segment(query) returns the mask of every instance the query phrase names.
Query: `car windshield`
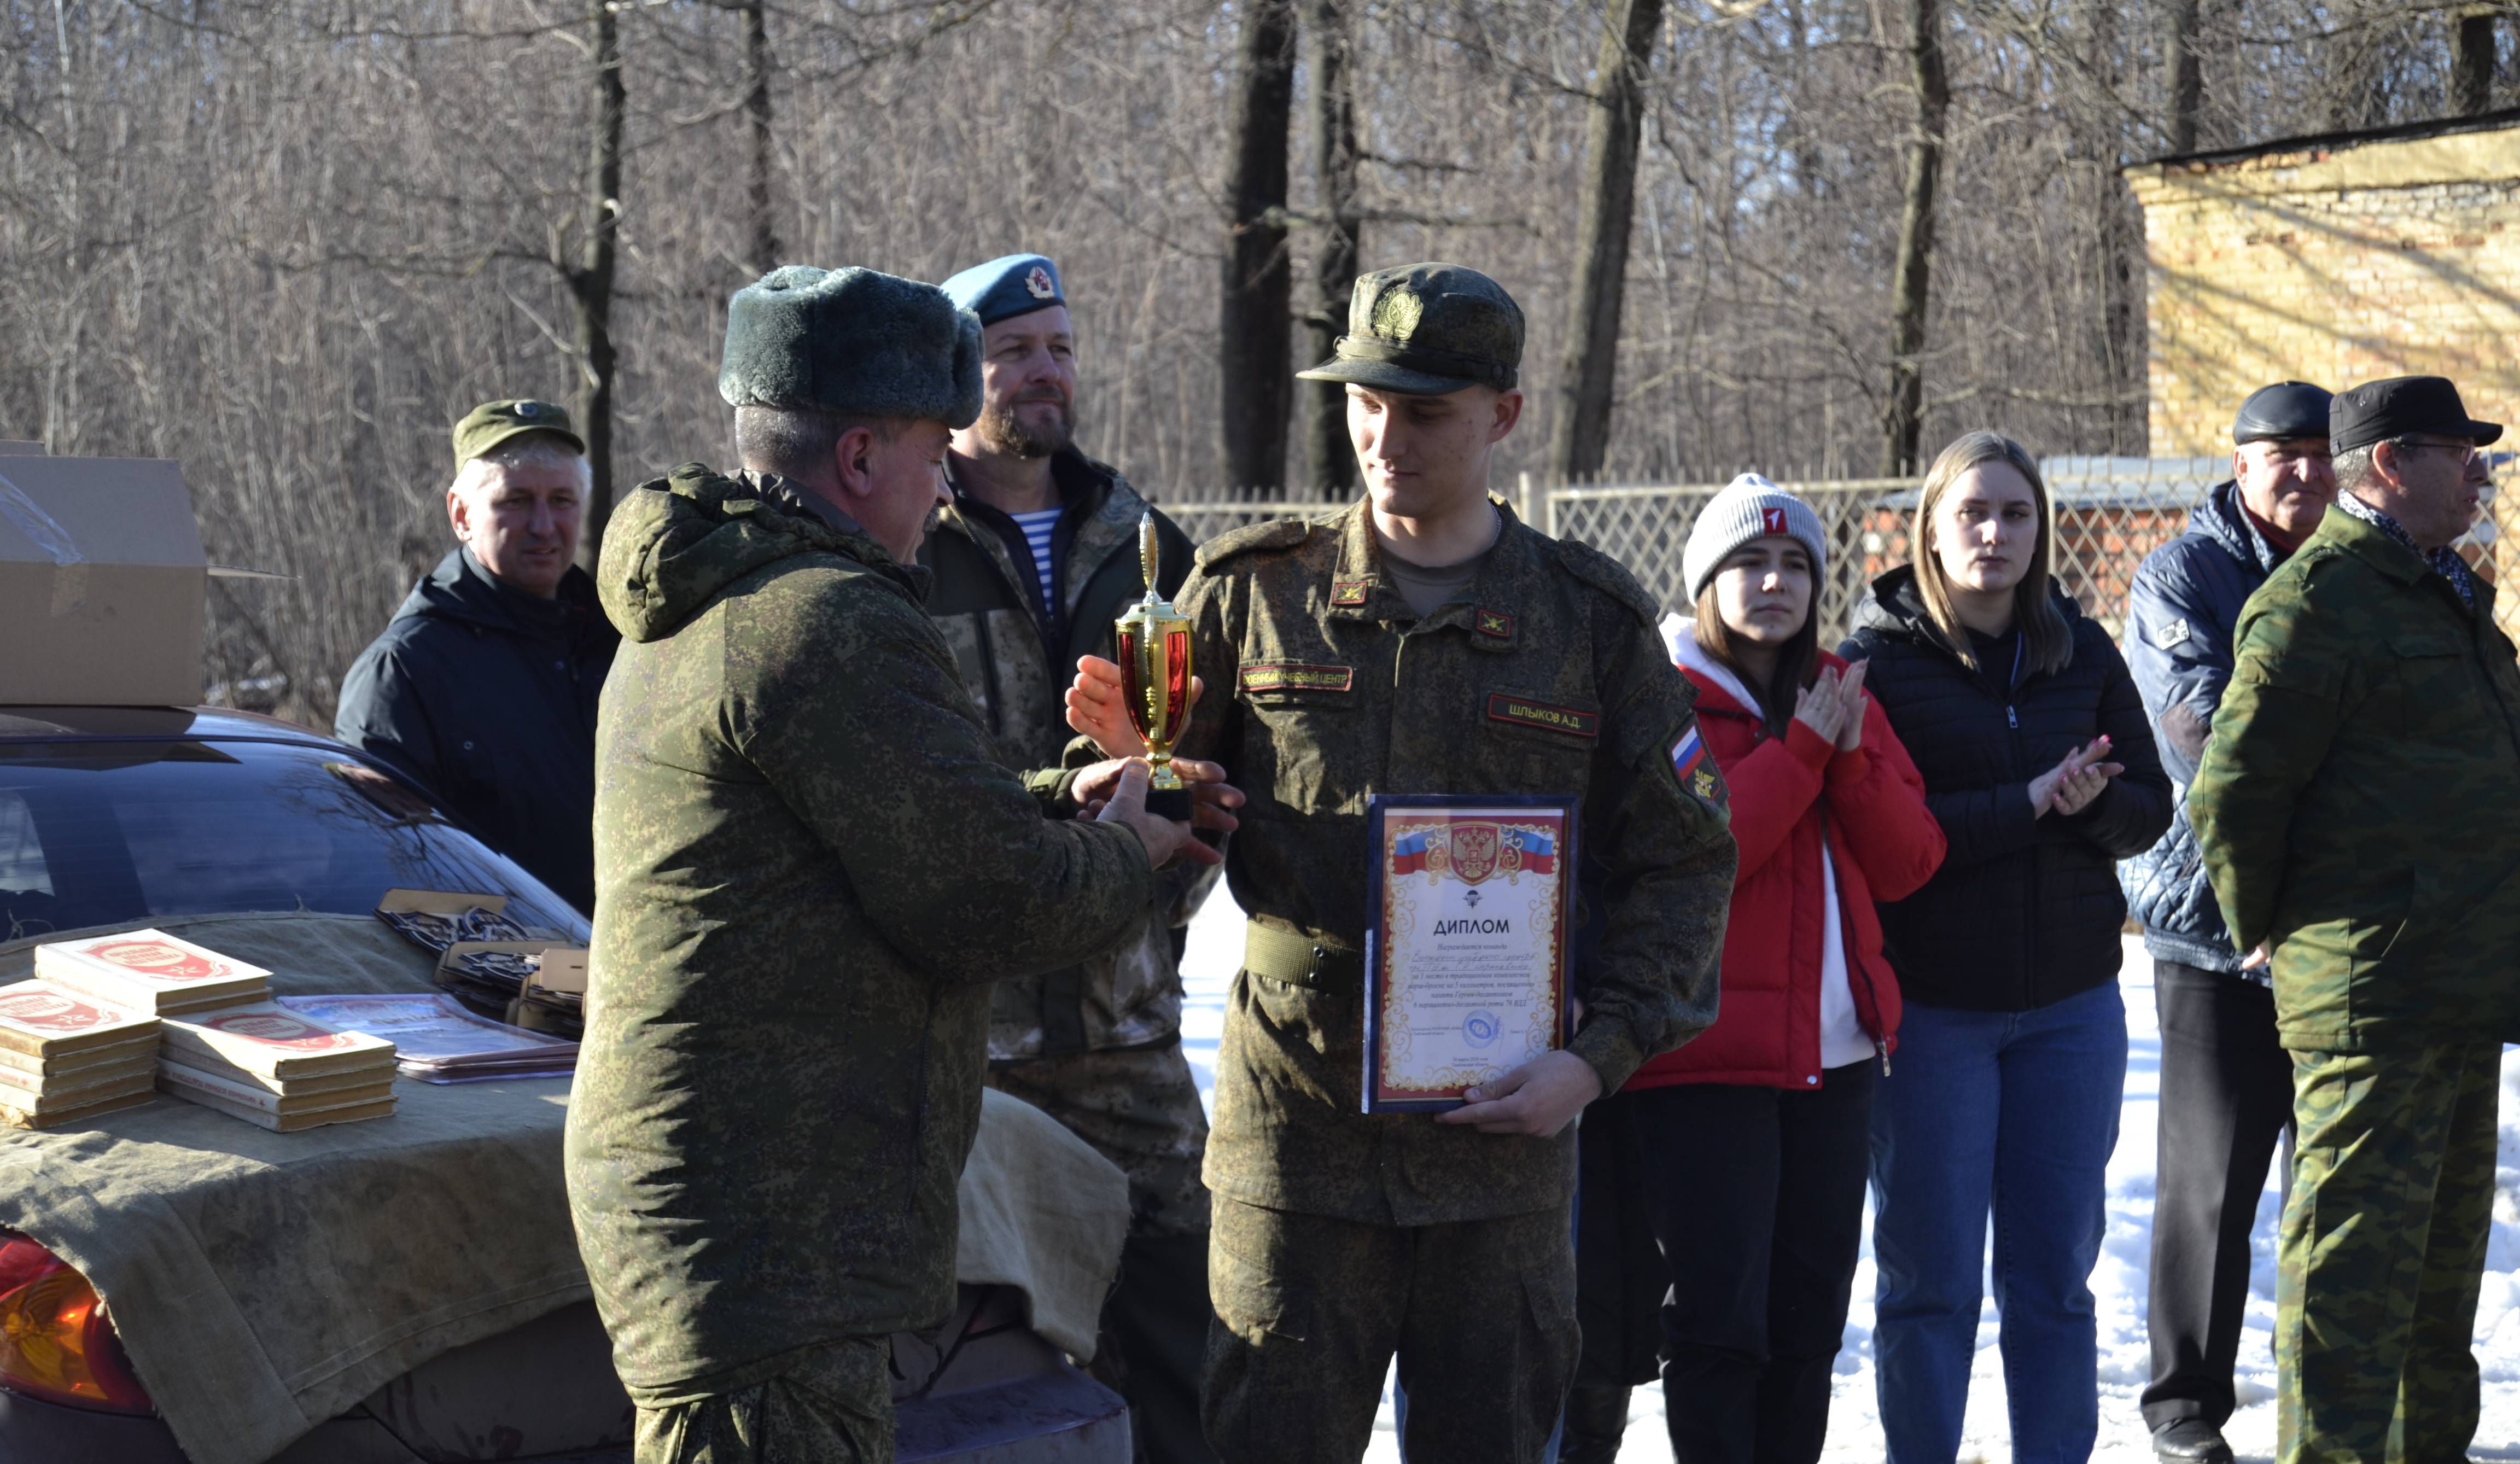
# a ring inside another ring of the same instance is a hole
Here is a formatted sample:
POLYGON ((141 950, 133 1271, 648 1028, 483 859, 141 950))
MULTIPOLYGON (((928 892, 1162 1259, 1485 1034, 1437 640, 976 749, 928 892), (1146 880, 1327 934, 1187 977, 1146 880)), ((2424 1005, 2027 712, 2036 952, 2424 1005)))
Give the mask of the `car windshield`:
POLYGON ((283 741, 0 742, 0 938, 10 939, 160 916, 267 910, 370 913, 389 888, 506 894, 510 916, 583 941, 590 934, 585 918, 520 867, 439 817, 422 798, 343 752, 283 741))

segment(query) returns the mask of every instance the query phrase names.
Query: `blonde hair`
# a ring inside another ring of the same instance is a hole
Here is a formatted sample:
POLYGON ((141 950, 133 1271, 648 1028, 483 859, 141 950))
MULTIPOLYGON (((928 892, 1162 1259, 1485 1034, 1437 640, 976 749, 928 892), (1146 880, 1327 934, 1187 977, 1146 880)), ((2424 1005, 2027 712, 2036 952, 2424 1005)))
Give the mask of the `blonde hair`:
POLYGON ((1911 527, 1912 555, 1920 599, 1949 647, 1967 665, 1982 672, 1972 643, 1954 606, 1948 580, 1932 537, 1932 517, 1944 494, 1957 480, 1980 465, 2001 461, 2018 471, 2029 484, 2038 516, 2037 537, 2028 568, 2013 589, 2016 625, 2024 639, 2025 660, 2040 672, 2054 675, 2070 665, 2074 648, 2071 628, 2052 600, 2053 514, 2049 496, 2035 460, 2018 442, 1996 432, 1981 430, 1963 434, 1939 453, 1926 475, 1911 527))

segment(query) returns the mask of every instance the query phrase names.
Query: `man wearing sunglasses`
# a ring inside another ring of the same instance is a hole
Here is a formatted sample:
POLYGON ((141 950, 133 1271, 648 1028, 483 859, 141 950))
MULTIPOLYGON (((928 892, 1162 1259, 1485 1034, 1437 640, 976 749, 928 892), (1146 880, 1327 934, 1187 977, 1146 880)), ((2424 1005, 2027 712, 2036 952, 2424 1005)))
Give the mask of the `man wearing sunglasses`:
POLYGON ((2339 497, 2310 538, 2249 601, 2238 622, 2234 670, 2186 804, 2234 948, 2271 954, 2277 1033, 2293 1063, 2296 1160, 2280 1231, 2277 1286, 2278 1456, 2283 1459, 2463 1458, 2478 1422, 2479 1377, 2470 1343, 2493 1212, 2500 1042, 2520 1039, 2520 841, 2504 816, 2520 799, 2520 663, 2495 618, 2495 592, 2452 547, 2474 524, 2499 424, 2472 420, 2449 379, 2410 376, 2355 386, 2333 398, 2328 425, 2339 497))

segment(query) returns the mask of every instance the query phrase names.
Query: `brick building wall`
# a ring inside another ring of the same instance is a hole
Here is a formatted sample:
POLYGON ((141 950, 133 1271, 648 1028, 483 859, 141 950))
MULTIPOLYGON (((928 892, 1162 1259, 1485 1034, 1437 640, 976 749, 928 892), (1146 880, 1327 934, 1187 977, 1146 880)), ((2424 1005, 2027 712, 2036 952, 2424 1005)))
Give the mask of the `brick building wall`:
POLYGON ((2250 389, 2282 378, 2304 378, 2333 389, 2379 377, 2439 374, 2456 381, 2473 416, 2520 423, 2520 113, 2327 138, 2130 167, 2125 173, 2143 211, 2148 257, 2149 447, 2155 457, 2228 453, 2230 417, 2250 389))

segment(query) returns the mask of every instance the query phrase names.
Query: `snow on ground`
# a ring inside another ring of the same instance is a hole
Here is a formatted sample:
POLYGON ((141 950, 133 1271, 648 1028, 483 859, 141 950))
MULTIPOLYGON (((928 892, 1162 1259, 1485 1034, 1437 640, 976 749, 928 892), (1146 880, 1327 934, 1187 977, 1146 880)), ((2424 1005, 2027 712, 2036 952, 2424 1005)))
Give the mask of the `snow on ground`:
MULTIPOLYGON (((2137 939, 2128 938, 2123 980, 2132 1043, 2121 1135, 2109 1169, 2109 1224, 2092 1286, 2097 1301, 2102 1431, 2095 1458, 2110 1464, 2147 1464, 2151 1457, 2137 1399, 2150 1373, 2144 1312, 2154 1181, 2159 1052, 2149 962, 2137 939)), ((2505 1050, 2503 1072, 2504 1101, 2495 1224, 2476 1326, 2477 1352, 2485 1383, 2483 1416, 2472 1456, 2520 1460, 2520 1050, 2505 1050)), ((2235 1379, 2241 1405, 2226 1435, 2242 1460, 2271 1460, 2274 1445, 2272 1334, 2276 1192, 2272 1176, 2259 1204, 2250 1303, 2235 1379)), ((1193 923, 1185 963, 1185 1043, 1204 1095, 1211 1087, 1229 983, 1239 962, 1244 922, 1221 886, 1193 923)), ((1881 1447, 1870 1347, 1874 1278, 1868 1231, 1837 1370, 1826 1457, 1837 1464, 1879 1459, 1881 1447)), ((1990 1299, 1982 1315, 1962 1460, 1998 1461, 2010 1456, 1995 1309, 1990 1299)), ((1635 1393, 1624 1457, 1644 1464, 1669 1458, 1658 1388, 1635 1393)), ((1395 1464, 1398 1458, 1386 1400, 1368 1461, 1395 1464)))

